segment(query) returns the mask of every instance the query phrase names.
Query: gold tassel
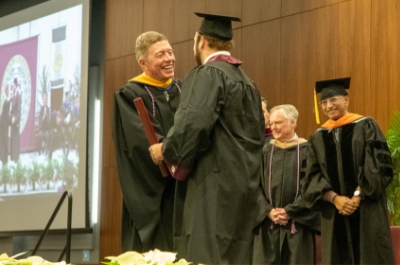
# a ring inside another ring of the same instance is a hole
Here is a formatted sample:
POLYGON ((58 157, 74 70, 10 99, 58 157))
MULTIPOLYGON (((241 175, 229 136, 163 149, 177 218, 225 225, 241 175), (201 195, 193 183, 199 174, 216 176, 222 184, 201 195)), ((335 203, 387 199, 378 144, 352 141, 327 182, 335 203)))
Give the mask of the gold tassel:
POLYGON ((317 97, 315 87, 314 89, 314 110, 316 118, 316 123, 319 124, 320 124, 319 112, 317 100, 317 97))

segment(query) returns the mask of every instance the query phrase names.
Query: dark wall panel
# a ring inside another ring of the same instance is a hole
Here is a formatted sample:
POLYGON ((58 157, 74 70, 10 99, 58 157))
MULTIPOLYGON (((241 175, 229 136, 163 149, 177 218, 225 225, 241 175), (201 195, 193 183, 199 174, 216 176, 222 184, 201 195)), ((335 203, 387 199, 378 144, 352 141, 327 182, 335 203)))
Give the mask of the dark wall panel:
POLYGON ((173 25, 173 31, 172 36, 167 36, 172 42, 177 43, 189 40, 193 40, 194 35, 195 31, 199 28, 199 24, 201 19, 194 15, 194 11, 195 12, 205 13, 205 0, 188 1, 186 0, 174 0, 173 25))
POLYGON ((315 9, 322 8, 320 7, 330 6, 342 1, 350 1, 348 0, 302 0, 298 1, 288 0, 282 0, 282 16, 286 16, 298 13, 309 11, 315 9))
POLYGON ((234 29, 233 31, 233 35, 234 47, 232 51, 231 52, 232 56, 233 56, 236 58, 240 59, 242 58, 243 48, 242 49, 243 45, 242 36, 243 36, 242 32, 242 28, 238 28, 240 29, 234 29))
POLYGON ((294 104, 299 112, 299 116, 297 133, 302 137, 307 138, 310 133, 316 128, 313 110, 313 97, 312 70, 308 68, 304 69, 302 57, 316 54, 308 51, 303 52, 302 38, 303 34, 302 27, 302 14, 296 14, 298 15, 289 16, 282 19, 281 44, 281 93, 282 95, 280 103, 294 104), (305 83, 305 73, 309 73, 309 81, 305 83), (301 128, 307 128, 309 132, 304 132, 301 128))
POLYGON ((246 26, 248 25, 260 23, 260 22, 275 19, 281 17, 281 0, 249 0, 247 1, 242 1, 242 14, 241 18, 242 20, 242 26, 246 26))
MULTIPOLYGON (((205 0, 205 12, 208 13, 218 14, 237 17, 242 17, 242 1, 244 0, 237 0, 233 1, 229 0, 205 0)), ((232 27, 236 28, 241 26, 241 23, 234 23, 232 27)))
POLYGON ((400 44, 400 23, 399 19, 400 9, 400 2, 396 0, 390 0, 382 1, 372 0, 371 13, 371 84, 372 96, 371 103, 374 109, 374 117, 386 127, 388 118, 394 110, 400 110, 400 54, 399 50, 400 44))
MULTIPOLYGON (((318 9, 317 11, 313 11, 307 16, 301 13, 301 40, 299 44, 300 56, 300 63, 299 67, 300 73, 300 85, 299 89, 302 93, 301 98, 303 102, 298 105, 296 105, 298 110, 301 121, 299 119, 297 130, 299 135, 306 137, 312 133, 316 128, 316 123, 315 116, 313 111, 314 107, 313 102, 314 89, 316 80, 322 79, 321 74, 319 74, 321 65, 319 65, 318 44, 321 40, 321 36, 318 36, 318 30, 317 26, 318 20, 318 9), (307 128, 308 131, 302 131, 301 128, 307 128), (307 127, 303 126, 308 125, 307 127)), ((319 118, 323 119, 322 114, 319 118)))
POLYGON ((167 36, 171 36, 174 32, 173 27, 173 21, 174 15, 173 17, 174 9, 173 0, 165 0, 161 1, 157 0, 144 0, 144 6, 143 13, 148 15, 143 16, 143 27, 142 31, 157 31, 167 36))
POLYGON ((371 101, 370 82, 370 47, 370 9, 371 1, 362 1, 359 0, 355 1, 345 2, 338 5, 338 28, 339 32, 336 45, 338 48, 336 55, 337 65, 336 70, 338 76, 351 76, 351 88, 349 92, 351 99, 349 107, 349 111, 356 112, 366 115, 373 115, 372 109, 365 103, 371 101))
POLYGON ((143 32, 144 9, 143 4, 143 0, 126 1, 124 0, 107 0, 106 3, 106 52, 105 50, 106 60, 108 60, 134 54, 136 37, 143 32))
POLYGON ((242 35, 247 37, 243 38, 242 48, 242 57, 238 57, 244 61, 243 68, 246 72, 255 82, 260 91, 260 94, 273 104, 281 102, 281 96, 285 91, 281 91, 280 78, 280 38, 281 20, 274 20, 266 22, 246 27, 242 29, 242 35))
POLYGON ((176 61, 175 64, 175 76, 180 79, 183 79, 187 73, 191 68, 195 67, 196 64, 194 58, 193 46, 194 42, 195 41, 192 40, 188 41, 182 42, 175 44, 173 44, 173 48, 176 61))
POLYGON ((101 190, 102 194, 101 201, 100 236, 99 259, 100 261, 104 261, 106 256, 118 256, 121 252, 120 248, 121 228, 122 198, 119 183, 117 176, 117 170, 115 166, 110 167, 105 165, 102 169, 102 188, 101 190))

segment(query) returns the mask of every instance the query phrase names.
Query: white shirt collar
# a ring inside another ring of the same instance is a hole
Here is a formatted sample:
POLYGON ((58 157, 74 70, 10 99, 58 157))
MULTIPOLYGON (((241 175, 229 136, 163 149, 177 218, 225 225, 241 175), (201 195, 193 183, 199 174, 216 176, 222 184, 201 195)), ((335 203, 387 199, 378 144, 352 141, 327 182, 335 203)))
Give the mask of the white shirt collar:
POLYGON ((203 64, 206 64, 210 58, 211 58, 218 55, 226 55, 230 56, 231 55, 230 52, 226 51, 219 51, 215 52, 210 55, 204 60, 203 64))

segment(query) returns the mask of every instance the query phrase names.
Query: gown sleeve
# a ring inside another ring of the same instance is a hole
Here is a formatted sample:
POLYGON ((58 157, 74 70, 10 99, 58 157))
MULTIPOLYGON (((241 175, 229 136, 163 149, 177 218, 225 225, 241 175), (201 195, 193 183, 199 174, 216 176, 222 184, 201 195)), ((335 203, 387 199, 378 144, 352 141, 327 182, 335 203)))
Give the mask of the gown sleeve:
POLYGON ((332 189, 330 182, 326 179, 327 173, 325 168, 321 168, 320 164, 320 160, 326 159, 322 151, 318 153, 318 150, 323 150, 323 145, 318 140, 319 133, 317 132, 312 136, 311 136, 308 142, 307 151, 307 167, 305 177, 301 181, 301 195, 304 200, 305 207, 314 209, 315 210, 320 209, 321 205, 324 201, 322 200, 324 193, 332 189))
POLYGON ((365 155, 365 158, 359 158, 364 160, 363 167, 361 167, 358 176, 359 184, 363 195, 374 199, 378 199, 385 194, 386 187, 389 185, 392 180, 393 176, 392 161, 390 151, 385 138, 377 124, 373 119, 369 119, 365 124, 363 129, 365 137, 366 144, 362 145, 358 145, 355 143, 353 148, 365 148, 365 152, 357 152, 365 155))
MULTIPOLYGON (((128 211, 140 233, 145 230, 145 227, 155 226, 160 218, 159 207, 163 190, 166 184, 167 178, 163 178, 159 169, 153 162, 148 151, 149 143, 145 135, 141 121, 133 103, 133 99, 138 96, 133 89, 125 86, 114 93, 114 113, 113 136, 117 161, 119 179, 125 205, 128 211)), ((149 114, 153 125, 158 137, 163 136, 158 122, 149 114)))
MULTIPOLYGON (((300 188, 300 193, 297 199, 293 202, 289 204, 284 207, 287 214, 293 219, 297 222, 315 231, 320 232, 320 212, 315 211, 306 206, 307 204, 301 193, 301 185, 300 188)), ((303 153, 306 154, 302 158, 301 166, 300 179, 300 185, 304 184, 304 179, 306 175, 307 167, 307 161, 306 156, 307 152, 306 152, 308 144, 305 144, 304 149, 305 149, 303 153)))

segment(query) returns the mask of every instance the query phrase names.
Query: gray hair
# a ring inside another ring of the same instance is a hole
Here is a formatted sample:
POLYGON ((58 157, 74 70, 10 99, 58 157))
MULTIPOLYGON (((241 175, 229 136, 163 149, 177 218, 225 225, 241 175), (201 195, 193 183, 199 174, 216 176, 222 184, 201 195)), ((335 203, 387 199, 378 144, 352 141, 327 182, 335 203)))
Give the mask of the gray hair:
POLYGON ((157 42, 166 40, 168 41, 166 37, 162 34, 155 31, 150 31, 140 34, 136 40, 135 52, 137 61, 139 62, 139 60, 147 57, 149 47, 153 44, 157 42))
POLYGON ((270 114, 271 114, 276 111, 282 111, 284 115, 285 118, 290 119, 294 119, 296 122, 298 118, 298 111, 293 105, 289 104, 282 104, 284 105, 279 105, 272 108, 270 112, 270 114))

